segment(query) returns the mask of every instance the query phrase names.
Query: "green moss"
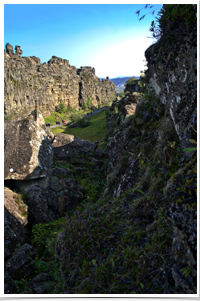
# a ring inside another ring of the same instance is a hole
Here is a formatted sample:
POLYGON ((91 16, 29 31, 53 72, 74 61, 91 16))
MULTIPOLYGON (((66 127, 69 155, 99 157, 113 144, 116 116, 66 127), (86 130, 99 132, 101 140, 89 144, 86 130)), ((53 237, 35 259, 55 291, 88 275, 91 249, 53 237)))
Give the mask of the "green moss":
POLYGON ((35 259, 39 259, 42 255, 47 247, 47 242, 50 235, 56 239, 58 232, 59 229, 65 224, 66 220, 64 217, 62 217, 49 223, 37 224, 32 227, 32 232, 31 243, 34 247, 37 252, 37 258, 35 259))
POLYGON ((89 82, 90 76, 87 72, 86 72, 82 74, 82 77, 88 82, 89 82))
POLYGON ((12 80, 16 88, 18 84, 20 87, 21 83, 20 81, 15 79, 14 77, 12 80))
POLYGON ((22 194, 16 194, 15 199, 15 201, 18 206, 18 210, 20 211, 21 215, 21 216, 26 217, 28 216, 28 213, 27 208, 23 201, 24 198, 24 201, 27 197, 27 195, 22 192, 20 193, 22 194))

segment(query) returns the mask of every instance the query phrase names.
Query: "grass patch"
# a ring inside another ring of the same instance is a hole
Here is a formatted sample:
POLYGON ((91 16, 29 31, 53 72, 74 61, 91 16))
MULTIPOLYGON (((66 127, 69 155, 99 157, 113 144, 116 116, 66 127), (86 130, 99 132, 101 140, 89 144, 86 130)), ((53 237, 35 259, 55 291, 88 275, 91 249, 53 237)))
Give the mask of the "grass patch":
POLYGON ((58 128, 52 128, 51 131, 55 136, 59 133, 63 133, 73 135, 79 138, 92 142, 94 142, 106 136, 107 132, 106 113, 107 109, 92 116, 90 122, 92 123, 88 126, 83 128, 79 127, 74 128, 70 128, 66 126, 56 127, 58 128))
MULTIPOLYGON (((55 112, 50 116, 44 118, 45 122, 46 123, 50 123, 52 125, 56 125, 56 121, 60 121, 61 122, 63 120, 70 121, 70 118, 71 114, 75 114, 74 113, 70 113, 70 115, 68 111, 64 111, 66 112, 58 113, 60 112, 55 112)), ((84 115, 82 114, 86 115, 85 114, 90 111, 86 111, 86 112, 83 110, 79 110, 81 111, 76 112, 77 115, 84 115)))
POLYGON ((55 136, 60 133, 65 133, 66 127, 66 125, 65 125, 58 127, 49 129, 51 130, 51 131, 55 136))
POLYGON ((56 125, 56 121, 60 121, 61 123, 62 119, 68 121, 70 120, 70 115, 69 117, 68 114, 66 112, 62 113, 54 112, 52 115, 44 118, 45 122, 46 123, 44 124, 49 123, 52 125, 56 125), (68 116, 68 117, 64 117, 64 116, 68 116))

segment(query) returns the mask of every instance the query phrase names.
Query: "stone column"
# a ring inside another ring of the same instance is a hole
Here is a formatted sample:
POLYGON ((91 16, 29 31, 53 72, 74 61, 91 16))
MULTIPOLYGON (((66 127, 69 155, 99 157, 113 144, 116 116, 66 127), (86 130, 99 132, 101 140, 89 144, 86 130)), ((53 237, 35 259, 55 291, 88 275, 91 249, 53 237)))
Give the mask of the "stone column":
POLYGON ((21 56, 23 52, 20 48, 22 46, 15 46, 15 52, 18 57, 22 57, 21 56))

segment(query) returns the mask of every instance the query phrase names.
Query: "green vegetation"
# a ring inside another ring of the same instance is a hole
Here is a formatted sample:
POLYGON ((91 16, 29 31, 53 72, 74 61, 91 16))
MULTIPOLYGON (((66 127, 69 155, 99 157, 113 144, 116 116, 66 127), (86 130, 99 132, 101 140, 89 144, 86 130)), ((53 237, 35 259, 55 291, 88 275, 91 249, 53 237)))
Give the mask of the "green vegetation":
POLYGON ((82 74, 82 77, 88 82, 90 78, 90 75, 86 72, 82 74))
POLYGON ((122 98, 126 95, 125 94, 123 89, 120 89, 120 91, 116 93, 118 97, 119 96, 121 98, 122 98))
POLYGON ((132 77, 127 81, 126 80, 126 85, 130 85, 134 84, 138 81, 137 78, 135 78, 134 76, 132 77))
POLYGON ((52 125, 56 125, 56 121, 60 121, 61 122, 62 120, 66 120, 69 121, 69 115, 67 115, 66 111, 65 113, 61 113, 61 114, 57 112, 54 112, 52 115, 44 118, 45 122, 46 123, 50 123, 52 125))
POLYGON ((75 107, 71 107, 69 104, 66 109, 66 112, 73 113, 75 114, 76 112, 76 108, 75 107))
POLYGON ((64 103, 60 103, 58 107, 57 112, 62 113, 66 111, 66 109, 64 103))
MULTIPOLYGON (((119 152, 115 155, 113 150, 113 157, 109 165, 106 156, 100 159, 95 157, 95 153, 66 155, 62 162, 54 158, 54 166, 70 168, 74 177, 85 190, 84 199, 77 208, 67 211, 65 216, 49 223, 40 224, 33 226, 31 242, 36 250, 36 274, 46 272, 50 274, 52 280, 45 283, 47 293, 60 294, 64 292, 68 294, 167 294, 168 286, 175 287, 172 275, 168 271, 173 263, 172 247, 173 243, 173 226, 169 227, 168 213, 174 203, 177 209, 182 203, 186 214, 190 216, 197 211, 197 158, 196 147, 183 149, 172 120, 165 113, 165 106, 144 87, 144 91, 138 104, 134 116, 129 116, 129 125, 124 132, 119 121, 121 110, 121 103, 116 101, 109 112, 103 111, 91 117, 89 126, 83 128, 80 123, 81 119, 80 113, 72 114, 70 119, 80 125, 72 128, 66 126, 51 130, 55 134, 61 131, 94 142, 106 136, 107 148, 115 138, 119 144, 119 152), (106 117, 109 117, 111 134, 107 135, 106 117), (129 141, 130 153, 124 146, 123 141, 129 141), (120 129, 122 137, 112 135, 120 129), (189 159, 184 155, 186 151, 192 154, 189 159)), ((175 4, 165 10, 166 18, 161 23, 165 27, 165 20, 171 26, 185 17, 180 5, 180 19, 176 15, 175 4)), ((177 275, 189 278, 193 267, 183 266, 181 262, 177 275)), ((28 278, 20 282, 15 281, 18 287, 19 293, 33 293, 27 288, 28 278)), ((196 130, 190 142, 197 145, 196 130)), ((66 178, 63 174, 58 176, 66 178)))
POLYGON ((7 114, 4 110, 4 121, 12 121, 13 117, 12 114, 8 115, 7 114))
POLYGON ((15 86, 16 87, 21 85, 21 82, 20 81, 15 79, 16 78, 12 78, 12 80, 15 86))
MULTIPOLYGON (((34 225, 32 229, 31 244, 33 245, 36 252, 36 269, 31 278, 25 278, 19 281, 14 281, 18 289, 18 293, 27 294, 34 293, 26 286, 32 278, 40 273, 48 273, 52 279, 43 284, 45 285, 46 293, 51 294, 63 294, 63 279, 60 272, 59 258, 55 257, 57 240, 59 235, 59 232, 62 231, 67 223, 66 217, 61 217, 56 220, 46 223, 34 225)), ((54 166, 67 167, 73 170, 74 177, 85 190, 85 198, 77 210, 81 210, 88 205, 94 206, 98 199, 98 198, 102 196, 102 187, 104 187, 106 179, 107 161, 106 159, 102 159, 98 160, 98 168, 94 166, 94 164, 91 159, 95 155, 91 153, 81 156, 77 155, 72 157, 69 156, 65 158, 66 164, 61 164, 54 159, 54 166)), ((68 216, 73 216, 75 210, 70 210, 67 212, 68 216)))
POLYGON ((88 96, 87 102, 87 106, 90 107, 92 106, 91 98, 88 96))
MULTIPOLYGON (((90 124, 86 127, 82 127, 80 126, 73 128, 68 127, 64 126, 50 129, 54 135, 56 135, 61 132, 64 133, 73 135, 79 138, 94 142, 103 138, 106 136, 107 132, 106 114, 107 110, 104 110, 92 116, 91 114, 90 124)), ((77 116, 77 118, 72 121, 76 122, 80 121, 79 117, 80 115, 73 115, 72 119, 76 117, 74 116, 77 116)), ((102 144, 100 148, 103 146, 102 144)))
POLYGON ((21 193, 15 195, 15 201, 18 206, 18 210, 20 211, 21 215, 21 216, 26 217, 28 216, 28 213, 27 208, 23 201, 24 200, 27 198, 27 195, 23 193, 25 192, 21 191, 21 193))
MULTIPOLYGON (((64 110, 66 111, 58 112, 58 111, 53 113, 52 115, 44 118, 45 122, 46 123, 50 123, 52 125, 56 125, 56 121, 60 121, 61 122, 63 120, 70 121, 70 118, 71 114, 75 114, 76 113, 76 109, 75 108, 67 107, 68 108, 64 110)), ((83 111, 78 111, 77 114, 81 114, 82 113, 83 115, 83 111)))
MULTIPOLYGON (((60 104, 61 106, 61 112, 59 109, 50 116, 44 118, 45 122, 45 123, 49 123, 52 125, 56 125, 56 121, 60 121, 65 120, 68 122, 69 121, 74 121, 72 120, 73 118, 75 119, 77 118, 78 120, 82 119, 79 117, 84 114, 89 113, 93 111, 92 108, 90 109, 76 111, 76 108, 74 107, 68 106, 64 109, 65 104, 60 104), (73 116, 77 115, 76 116, 78 117, 72 117, 73 116)), ((62 127, 59 128, 61 129, 56 129, 56 134, 63 131, 64 130, 66 126, 62 127)), ((108 106, 112 104, 112 102, 108 103, 105 103, 107 104, 100 106, 103 108, 104 106, 108 106)), ((74 122, 76 122, 75 120, 74 122)), ((53 130, 55 130, 54 128, 53 130)))
MULTIPOLYGON (((195 4, 164 4, 160 11, 158 13, 158 17, 154 20, 151 23, 151 25, 150 30, 152 34, 152 37, 158 39, 162 36, 165 35, 172 38, 173 33, 172 32, 178 28, 183 28, 187 30, 189 29, 189 26, 197 26, 197 19, 196 15, 197 9, 197 5, 195 4)), ((146 9, 148 8, 152 9, 154 5, 148 4, 146 4, 144 8, 146 9)), ((151 12, 153 16, 156 10, 154 8, 151 12)), ((139 10, 135 13, 139 16, 141 10, 139 10)), ((146 15, 146 14, 139 18, 139 20, 142 20, 146 15)))
POLYGON ((86 111, 87 110, 87 106, 84 100, 83 103, 83 110, 86 111))
MULTIPOLYGON (((54 160, 54 166, 69 168, 73 173, 74 177, 85 190, 84 201, 76 208, 67 212, 65 216, 53 222, 35 225, 32 234, 32 243, 36 251, 36 274, 46 272, 51 275, 51 280, 46 283, 46 292, 52 294, 61 294, 65 291, 69 294, 162 294, 166 290, 161 274, 171 257, 172 241, 173 237, 172 232, 166 220, 166 214, 173 201, 180 203, 189 202, 189 207, 196 211, 197 180, 195 164, 185 163, 184 169, 188 169, 188 175, 180 172, 180 160, 184 154, 173 123, 165 119, 163 106, 147 89, 137 107, 132 124, 127 133, 129 140, 134 139, 140 141, 140 148, 134 171, 133 179, 129 188, 124 190, 118 198, 114 197, 113 193, 125 171, 129 170, 132 153, 123 152, 117 166, 112 174, 107 175, 107 158, 98 159, 98 166, 94 166, 94 154, 68 156, 60 163, 58 159, 54 160), (171 194, 170 185, 175 189, 176 193, 171 194), (158 132, 161 133, 159 143, 156 137, 158 132), (145 122, 143 116, 146 116, 145 122)), ((87 127, 65 128, 65 132, 93 142, 97 140, 97 134, 101 126, 105 127, 102 137, 106 136, 106 118, 109 112, 103 111, 91 117, 91 124, 87 127)), ((120 106, 115 104, 110 112, 113 116, 112 120, 113 132, 118 126, 116 122, 120 111, 120 106)), ((27 287, 28 279, 24 279, 22 283, 16 282, 20 293, 32 293, 27 287)), ((180 271, 186 278, 192 273, 187 267, 181 267, 180 271)))
MULTIPOLYGON (((189 27, 187 26, 192 25, 196 26, 197 21, 195 8, 197 8, 197 5, 185 4, 169 4, 167 5, 163 5, 163 7, 159 13, 158 25, 160 32, 160 34, 169 34, 171 33, 169 32, 178 27, 189 27)), ((156 25, 152 24, 151 29, 151 31, 155 31, 155 26, 156 25)))

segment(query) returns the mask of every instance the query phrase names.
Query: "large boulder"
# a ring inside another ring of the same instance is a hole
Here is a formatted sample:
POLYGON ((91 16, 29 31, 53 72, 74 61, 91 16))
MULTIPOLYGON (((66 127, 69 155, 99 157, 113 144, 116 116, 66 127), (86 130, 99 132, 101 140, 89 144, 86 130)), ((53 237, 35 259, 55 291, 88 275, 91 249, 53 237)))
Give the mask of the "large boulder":
POLYGON ((58 199, 55 192, 51 188, 45 189, 43 187, 37 186, 31 186, 26 192, 28 196, 26 202, 28 206, 29 214, 29 225, 34 225, 40 223, 49 222, 57 218, 58 216, 58 199))
POLYGON ((68 155, 72 155, 76 153, 77 154, 78 152, 88 154, 86 153, 95 152, 96 154, 97 155, 102 156, 103 151, 99 150, 98 152, 97 143, 94 143, 75 137, 76 136, 60 133, 54 138, 53 145, 54 154, 60 158, 64 157, 68 155))
POLYGON ((8 272, 12 279, 16 280, 20 280, 22 278, 29 278, 33 271, 36 269, 35 264, 35 254, 36 254, 33 248, 34 247, 29 244, 25 244, 13 253, 11 257, 5 264, 5 268, 7 272, 8 272))
POLYGON ((15 121, 5 121, 4 124, 4 179, 6 180, 10 179, 19 180, 27 180, 40 178, 48 175, 53 163, 53 151, 51 141, 47 132, 44 127, 40 126, 31 118, 15 121))
POLYGON ((33 290, 35 294, 43 294, 47 292, 48 281, 52 280, 51 279, 50 275, 47 273, 40 273, 29 282, 28 287, 32 289, 33 290))
POLYGON ((21 196, 20 194, 15 193, 8 188, 6 186, 4 189, 4 207, 5 205, 4 212, 4 251, 5 259, 9 257, 13 251, 17 244, 22 243, 25 241, 27 229, 26 230, 26 226, 28 223, 28 206, 22 201, 21 196))

